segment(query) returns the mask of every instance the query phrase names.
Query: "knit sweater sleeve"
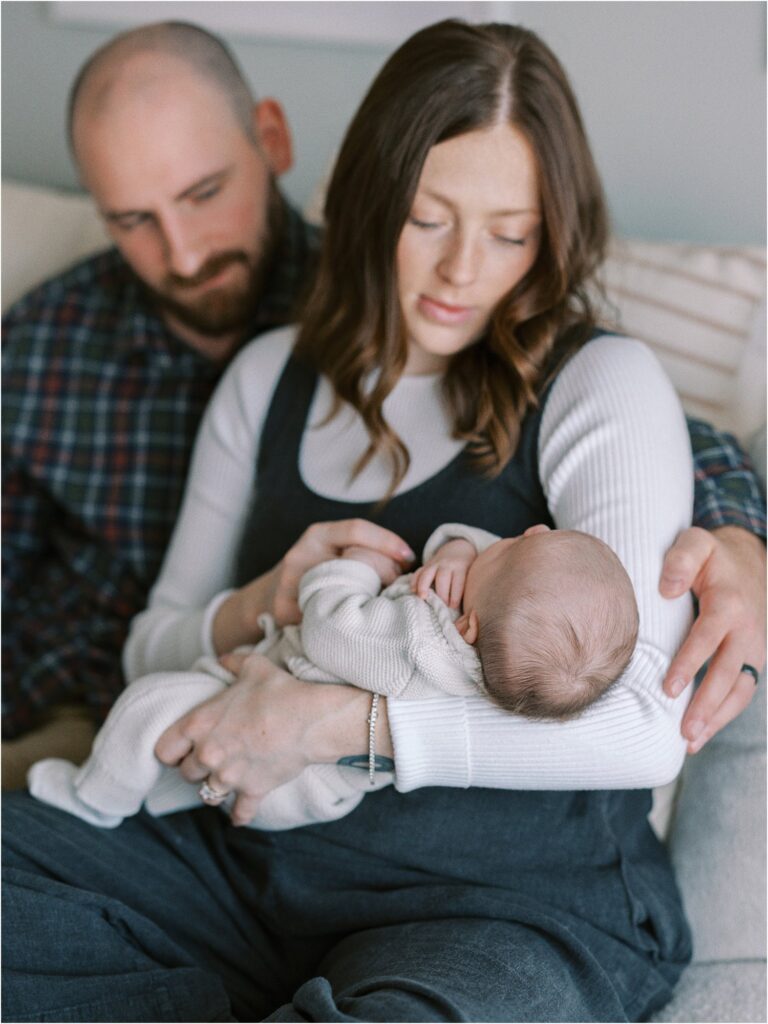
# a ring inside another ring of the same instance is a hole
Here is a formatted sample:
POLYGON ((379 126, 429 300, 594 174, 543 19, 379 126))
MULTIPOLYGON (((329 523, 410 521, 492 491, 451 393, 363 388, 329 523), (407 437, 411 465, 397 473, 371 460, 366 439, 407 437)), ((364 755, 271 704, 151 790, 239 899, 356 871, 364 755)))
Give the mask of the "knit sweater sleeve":
POLYGON ((411 593, 409 577, 402 577, 381 593, 381 580, 370 566, 351 559, 336 559, 318 565, 305 574, 300 585, 299 602, 302 611, 301 638, 306 657, 324 671, 364 689, 387 696, 428 697, 438 694, 468 695, 477 692, 481 676, 476 655, 453 627, 451 612, 435 594, 424 600, 411 593))
POLYGON ((283 328, 262 336, 244 348, 233 361, 218 386, 202 420, 193 452, 187 486, 176 528, 147 609, 133 620, 123 655, 123 670, 129 682, 152 671, 188 669, 202 654, 215 654, 211 641, 211 624, 216 611, 229 592, 234 575, 237 546, 252 503, 258 445, 272 394, 290 352, 295 329, 283 328))
POLYGON ((686 749, 678 727, 689 695, 670 701, 660 687, 670 660, 691 625, 692 608, 689 596, 666 602, 657 592, 664 553, 691 518, 693 485, 691 455, 684 417, 673 389, 651 352, 638 341, 605 336, 590 343, 567 364, 554 384, 542 417, 538 449, 540 478, 556 527, 582 530, 600 537, 618 553, 634 584, 640 615, 639 641, 629 666, 614 686, 579 718, 565 722, 529 721, 503 711, 480 697, 413 702, 390 699, 388 708, 397 764, 397 787, 403 791, 434 785, 536 789, 642 788, 665 784, 678 774, 686 749))

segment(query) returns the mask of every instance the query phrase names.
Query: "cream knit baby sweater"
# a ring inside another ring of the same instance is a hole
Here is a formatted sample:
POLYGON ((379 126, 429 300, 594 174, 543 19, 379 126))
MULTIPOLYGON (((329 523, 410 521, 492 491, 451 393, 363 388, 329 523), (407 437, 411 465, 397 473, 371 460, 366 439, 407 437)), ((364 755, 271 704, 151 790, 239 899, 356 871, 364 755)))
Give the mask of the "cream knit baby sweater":
MULTIPOLYGON (((317 683, 350 683, 386 696, 422 698, 446 694, 465 696, 484 691, 482 671, 474 648, 464 642, 454 625, 457 616, 432 589, 424 600, 411 591, 411 574, 400 577, 383 590, 377 573, 364 563, 350 559, 336 559, 318 565, 304 575, 299 591, 302 624, 278 629, 270 615, 261 616, 266 637, 253 648, 299 678, 317 683)), ((159 673, 134 681, 119 698, 96 739, 92 753, 80 769, 63 759, 47 759, 32 766, 27 783, 33 796, 102 827, 114 827, 145 804, 151 814, 162 814, 200 805, 199 786, 187 783, 176 769, 164 767, 153 754, 158 738, 173 722, 235 680, 213 657, 203 656, 189 672, 159 673)), ((366 793, 394 782, 394 773, 378 772, 374 785, 360 769, 329 764, 309 766, 299 777, 272 791, 262 802, 251 826, 271 831, 337 819, 351 811, 366 793)), ((499 538, 484 531, 457 523, 438 527, 425 545, 424 562, 451 538, 464 537, 480 552, 499 538)))

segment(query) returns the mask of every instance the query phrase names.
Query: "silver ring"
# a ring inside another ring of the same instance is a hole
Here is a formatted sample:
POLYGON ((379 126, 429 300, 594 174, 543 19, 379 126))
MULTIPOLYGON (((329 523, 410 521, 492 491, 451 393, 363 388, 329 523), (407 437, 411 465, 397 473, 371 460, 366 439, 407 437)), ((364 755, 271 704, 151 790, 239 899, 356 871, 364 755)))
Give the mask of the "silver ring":
POLYGON ((741 666, 740 673, 746 673, 752 676, 755 685, 757 686, 758 680, 759 675, 757 669, 753 666, 746 663, 741 666))
POLYGON ((229 795, 229 791, 220 791, 209 785, 208 779, 204 780, 199 789, 199 795, 203 802, 211 806, 217 806, 224 802, 229 795))

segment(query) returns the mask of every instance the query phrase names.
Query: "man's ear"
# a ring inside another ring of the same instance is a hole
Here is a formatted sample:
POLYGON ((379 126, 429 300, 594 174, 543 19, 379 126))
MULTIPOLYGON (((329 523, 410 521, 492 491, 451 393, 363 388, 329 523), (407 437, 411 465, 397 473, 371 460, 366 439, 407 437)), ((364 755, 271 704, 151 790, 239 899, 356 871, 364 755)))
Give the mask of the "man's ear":
POLYGON ((469 613, 464 613, 455 623, 457 629, 466 643, 473 646, 477 641, 479 634, 479 622, 477 614, 473 608, 469 613))
POLYGON ((293 154, 291 134, 283 109, 278 100, 267 98, 255 104, 253 110, 253 118, 254 128, 261 148, 274 174, 278 176, 288 171, 293 166, 293 154))

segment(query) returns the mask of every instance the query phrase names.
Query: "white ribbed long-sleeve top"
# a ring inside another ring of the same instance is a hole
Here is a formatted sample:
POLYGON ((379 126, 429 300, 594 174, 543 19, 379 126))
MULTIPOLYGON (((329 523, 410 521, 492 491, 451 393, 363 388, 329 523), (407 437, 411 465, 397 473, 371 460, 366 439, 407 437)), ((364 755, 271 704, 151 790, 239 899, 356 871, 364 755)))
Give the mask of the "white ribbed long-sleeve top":
MULTIPOLYGON (((678 774, 686 748, 678 727, 689 695, 671 701, 660 688, 667 666, 691 624, 691 598, 663 600, 657 591, 663 557, 679 531, 690 524, 693 495, 692 459, 684 417, 674 390, 652 353, 637 340, 605 336, 592 341, 570 360, 555 381, 543 413, 538 452, 540 477, 555 526, 585 531, 603 539, 620 557, 634 584, 640 615, 639 639, 630 665, 617 683, 579 718, 566 722, 533 722, 502 711, 482 696, 388 699, 388 713, 397 763, 397 788, 403 791, 429 786, 547 789, 637 788, 664 785, 678 774)), ((294 328, 281 328, 250 343, 233 361, 209 404, 198 435, 180 517, 147 610, 135 618, 123 657, 128 680, 153 671, 189 668, 199 655, 214 653, 211 636, 213 617, 232 586, 236 550, 253 497, 258 448, 269 404, 295 337, 294 328)), ((351 484, 350 470, 369 443, 363 424, 350 407, 324 425, 332 397, 329 382, 321 380, 315 394, 299 457, 301 477, 309 488, 331 499, 366 502, 382 497, 390 478, 389 462, 374 459, 351 484)), ((439 375, 403 377, 384 404, 385 417, 408 447, 412 463, 397 492, 402 493, 438 473, 459 451, 441 398, 439 375)))

